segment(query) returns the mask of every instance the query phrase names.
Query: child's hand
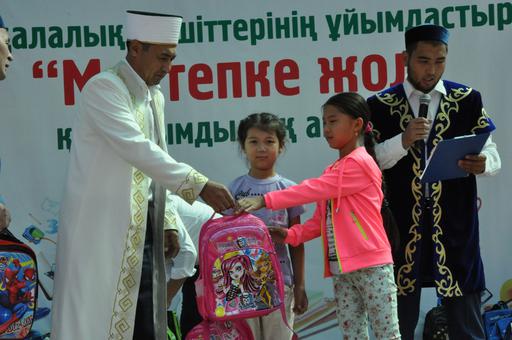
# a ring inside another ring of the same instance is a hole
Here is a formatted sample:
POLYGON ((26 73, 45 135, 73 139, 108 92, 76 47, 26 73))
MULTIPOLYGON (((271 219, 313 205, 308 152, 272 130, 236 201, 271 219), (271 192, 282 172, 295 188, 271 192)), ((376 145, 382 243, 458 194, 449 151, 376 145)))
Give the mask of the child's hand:
POLYGON ((258 196, 256 197, 248 197, 238 200, 238 204, 239 206, 236 212, 237 213, 239 213, 243 211, 249 212, 253 211, 258 210, 265 207, 265 202, 263 196, 258 196))
POLYGON ((295 314, 300 315, 304 313, 308 308, 308 299, 305 290, 304 286, 296 285, 294 287, 294 300, 293 311, 295 314))
POLYGON ((280 244, 286 243, 284 241, 286 238, 288 233, 288 229, 280 227, 268 227, 270 234, 272 238, 273 242, 280 244))

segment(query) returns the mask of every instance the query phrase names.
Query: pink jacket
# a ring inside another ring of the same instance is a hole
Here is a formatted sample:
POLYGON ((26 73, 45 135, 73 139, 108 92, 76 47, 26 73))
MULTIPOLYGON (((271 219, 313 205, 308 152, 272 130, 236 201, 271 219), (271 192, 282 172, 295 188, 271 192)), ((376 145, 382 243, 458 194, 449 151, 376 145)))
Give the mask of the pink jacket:
POLYGON ((393 263, 390 245, 383 224, 382 217, 380 212, 383 198, 381 187, 381 172, 374 160, 366 151, 364 147, 359 147, 345 157, 338 160, 326 168, 320 177, 306 180, 299 184, 286 189, 267 193, 264 197, 267 208, 274 210, 310 203, 317 202, 317 206, 313 216, 302 225, 295 225, 290 228, 285 242, 295 246, 322 235, 324 259, 324 277, 330 277, 331 273, 329 268, 326 229, 326 205, 329 199, 332 203, 331 209, 337 255, 340 265, 340 271, 344 273, 367 267, 393 263))

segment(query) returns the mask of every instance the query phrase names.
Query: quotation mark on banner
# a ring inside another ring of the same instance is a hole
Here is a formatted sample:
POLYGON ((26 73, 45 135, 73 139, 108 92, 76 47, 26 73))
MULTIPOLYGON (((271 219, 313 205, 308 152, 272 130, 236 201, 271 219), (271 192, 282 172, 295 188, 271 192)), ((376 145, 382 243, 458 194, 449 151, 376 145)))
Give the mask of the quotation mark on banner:
POLYGON ((100 72, 100 59, 90 59, 87 64, 83 72, 78 68, 74 60, 66 59, 61 62, 62 67, 60 68, 57 60, 52 60, 45 65, 45 61, 39 60, 34 63, 32 68, 33 78, 38 79, 45 78, 45 70, 47 78, 57 78, 59 75, 59 71, 62 70, 64 91, 64 101, 65 105, 75 105, 75 84, 79 91, 81 91, 86 83, 91 77, 100 72))
MULTIPOLYGON (((43 78, 44 76, 44 72, 42 68, 43 64, 43 61, 36 61, 33 65, 32 71, 33 73, 33 78, 36 79, 43 78)), ((46 68, 47 72, 47 77, 50 78, 56 78, 58 75, 58 71, 56 67, 57 63, 57 60, 53 60, 48 63, 48 64, 46 68)))

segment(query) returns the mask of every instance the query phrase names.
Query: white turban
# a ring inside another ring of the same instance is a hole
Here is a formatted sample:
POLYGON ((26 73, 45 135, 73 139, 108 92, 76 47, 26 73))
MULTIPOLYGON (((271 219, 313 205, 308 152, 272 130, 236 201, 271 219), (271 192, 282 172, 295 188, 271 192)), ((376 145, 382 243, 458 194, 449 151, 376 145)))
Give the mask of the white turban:
POLYGON ((155 44, 177 44, 180 36, 181 23, 183 19, 181 16, 165 14, 136 11, 127 11, 126 22, 124 29, 124 36, 126 40, 137 40, 143 42, 155 44))

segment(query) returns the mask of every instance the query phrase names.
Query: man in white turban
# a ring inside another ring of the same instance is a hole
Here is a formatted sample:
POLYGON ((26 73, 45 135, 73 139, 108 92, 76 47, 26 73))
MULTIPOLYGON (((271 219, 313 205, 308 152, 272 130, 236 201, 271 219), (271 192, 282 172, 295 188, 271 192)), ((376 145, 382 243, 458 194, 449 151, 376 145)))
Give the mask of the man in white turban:
POLYGON ((174 257, 178 250, 178 233, 167 201, 168 191, 180 196, 190 204, 199 196, 217 212, 233 207, 234 201, 224 186, 211 181, 187 164, 177 162, 167 153, 164 120, 164 97, 157 85, 168 73, 175 57, 182 19, 178 16, 132 11, 128 11, 124 31, 128 50, 126 58, 115 66, 91 78, 83 89, 77 120, 73 129, 73 140, 66 188, 62 203, 57 255, 52 322, 52 340, 91 339, 161 340, 166 338, 166 291, 164 257, 174 257))

